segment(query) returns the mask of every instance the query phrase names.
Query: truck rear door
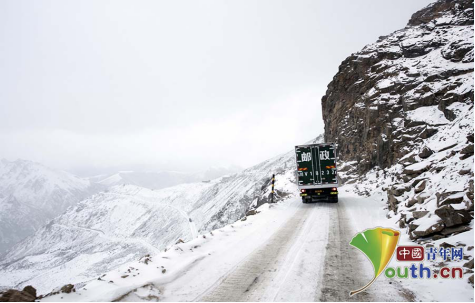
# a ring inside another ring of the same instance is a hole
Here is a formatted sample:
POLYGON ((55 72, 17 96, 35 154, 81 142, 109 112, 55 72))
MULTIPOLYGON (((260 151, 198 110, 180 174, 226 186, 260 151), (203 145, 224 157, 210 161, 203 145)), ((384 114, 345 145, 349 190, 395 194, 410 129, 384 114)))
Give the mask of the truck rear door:
POLYGON ((300 146, 302 147, 297 146, 295 149, 296 152, 297 170, 298 185, 314 185, 313 166, 313 157, 312 148, 309 146, 300 146))
POLYGON ((314 154, 315 154, 314 158, 318 160, 318 164, 319 168, 315 167, 315 174, 319 184, 337 184, 336 154, 334 144, 328 144, 326 145, 321 145, 314 149, 314 154))

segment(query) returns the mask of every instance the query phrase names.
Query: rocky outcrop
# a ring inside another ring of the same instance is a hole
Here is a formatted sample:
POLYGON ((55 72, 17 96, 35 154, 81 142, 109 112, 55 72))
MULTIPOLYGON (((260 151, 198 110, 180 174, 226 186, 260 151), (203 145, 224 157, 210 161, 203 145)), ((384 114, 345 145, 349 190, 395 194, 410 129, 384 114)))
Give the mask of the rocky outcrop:
MULTIPOLYGON (((473 104, 473 1, 469 0, 457 1, 444 1, 437 2, 414 14, 407 27, 381 38, 377 42, 350 56, 341 63, 339 71, 328 86, 326 94, 322 99, 323 116, 325 123, 325 141, 338 143, 339 159, 345 162, 356 161, 355 169, 359 174, 364 173, 376 166, 383 168, 390 167, 425 139, 436 134, 439 126, 455 119, 455 115, 451 105, 457 102, 473 104)), ((430 156, 431 150, 427 148, 421 150, 421 159, 430 156)))
MULTIPOLYGON (((459 25, 469 25, 473 24, 473 19, 471 19, 461 12, 460 7, 461 3, 459 1, 447 0, 443 0, 436 3, 432 4, 421 10, 413 14, 411 18, 408 23, 408 25, 415 26, 419 25, 428 24, 435 19, 444 17, 447 11, 451 11, 455 13, 455 20, 450 20, 451 23, 459 25)), ((473 9, 473 2, 471 6, 473 9)), ((465 8, 471 8, 469 6, 465 8)), ((467 3, 470 4, 470 2, 467 3)))
POLYGON ((74 285, 70 284, 67 284, 62 287, 61 288, 61 292, 66 293, 71 293, 74 289, 74 285))
POLYGON ((471 222, 472 218, 470 214, 467 210, 462 209, 460 210, 456 210, 452 207, 447 205, 440 208, 435 211, 435 214, 441 218, 445 226, 450 227, 456 226, 464 224, 471 222))
POLYGON ((0 302, 33 302, 35 301, 37 297, 36 290, 33 286, 27 286, 21 291, 13 289, 9 289, 5 291, 0 293, 0 302))
POLYGON ((345 59, 328 87, 326 94, 322 99, 323 116, 325 124, 325 142, 337 142, 339 160, 343 163, 340 177, 348 183, 362 182, 368 174, 377 173, 382 182, 390 184, 387 188, 388 217, 396 216, 399 225, 416 241, 424 241, 429 238, 441 238, 471 230, 470 223, 473 217, 473 157, 474 153, 473 116, 474 99, 473 66, 473 11, 473 0, 439 0, 414 14, 405 28, 383 37, 345 59))

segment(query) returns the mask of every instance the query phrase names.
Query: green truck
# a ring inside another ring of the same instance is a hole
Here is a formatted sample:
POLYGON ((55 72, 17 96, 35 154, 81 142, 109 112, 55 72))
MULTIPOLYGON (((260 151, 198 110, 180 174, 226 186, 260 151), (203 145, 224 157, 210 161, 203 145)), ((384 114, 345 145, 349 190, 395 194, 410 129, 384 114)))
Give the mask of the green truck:
POLYGON ((335 144, 331 143, 322 143, 320 144, 300 145, 295 147, 297 170, 297 183, 303 203, 324 201, 338 203, 338 189, 337 166, 337 157, 335 144))

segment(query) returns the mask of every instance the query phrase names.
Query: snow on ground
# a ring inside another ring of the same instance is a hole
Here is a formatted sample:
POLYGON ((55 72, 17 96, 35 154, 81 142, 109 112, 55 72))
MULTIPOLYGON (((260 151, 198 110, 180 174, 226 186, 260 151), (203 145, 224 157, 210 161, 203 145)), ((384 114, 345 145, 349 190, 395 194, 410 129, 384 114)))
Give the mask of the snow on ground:
POLYGON ((251 205, 266 197, 269 193, 271 175, 275 174, 279 194, 283 196, 294 196, 297 192, 295 182, 295 159, 292 151, 263 162, 234 175, 203 182, 183 184, 168 188, 153 190, 132 185, 117 185, 104 192, 82 201, 17 245, 0 262, 0 288, 21 288, 27 285, 34 285, 40 294, 46 293, 57 287, 70 283, 74 284, 89 281, 99 274, 110 270, 146 254, 154 254, 179 240, 188 241, 194 239, 197 234, 220 228, 242 218, 251 205))
POLYGON ((166 251, 153 256, 148 264, 138 261, 127 264, 102 276, 100 280, 93 280, 85 284, 74 293, 68 294, 63 293, 45 298, 41 301, 112 301, 130 293, 131 298, 145 298, 139 292, 146 292, 142 285, 153 284, 153 291, 159 289, 161 301, 184 301, 193 300, 214 284, 218 280, 255 249, 257 245, 264 242, 270 238, 273 230, 279 228, 298 208, 294 206, 301 202, 295 199, 286 203, 279 203, 271 206, 266 204, 259 208, 260 213, 256 215, 247 217, 247 221, 239 221, 201 236, 188 242, 173 245, 166 251), (133 290, 140 288, 138 293, 133 290), (129 277, 120 278, 125 275, 129 277))
POLYGON ((439 110, 437 105, 433 105, 435 106, 430 106, 420 107, 414 110, 408 111, 406 113, 408 119, 414 121, 420 121, 424 122, 429 125, 435 125, 446 124, 451 121, 447 120, 443 112, 439 110))
MULTIPOLYGON (((245 299, 263 301, 311 301, 320 299, 326 285, 323 275, 328 269, 328 245, 336 245, 328 240, 332 224, 340 224, 331 220, 336 213, 350 225, 349 238, 366 229, 380 226, 397 229, 396 218, 386 218, 386 193, 377 188, 382 184, 375 184, 376 175, 369 175, 365 189, 373 188, 372 196, 364 197, 356 194, 362 190, 362 185, 348 185, 340 188, 340 204, 319 203, 307 205, 301 203, 300 198, 291 198, 273 205, 265 204, 258 209, 259 213, 211 232, 207 232, 188 242, 169 246, 166 251, 121 266, 89 282, 76 285, 76 292, 68 294, 60 293, 42 299, 42 301, 186 301, 222 298, 223 292, 228 290, 225 284, 231 280, 232 286, 229 291, 239 289, 242 269, 248 270, 250 265, 259 267, 268 256, 275 270, 259 277, 264 280, 251 290, 245 299), (284 245, 283 252, 273 261, 269 248, 273 249, 276 235, 284 229, 293 225, 297 230, 284 245), (261 252, 269 254, 259 258, 261 252), (256 256, 260 262, 255 263, 256 256)), ((403 301, 411 299, 429 301, 473 301, 473 288, 465 280, 409 279, 391 279, 381 276, 366 292, 372 300, 388 300, 403 301), (401 296, 401 289, 408 289, 409 297, 401 296)), ((372 270, 370 263, 357 249, 350 247, 356 258, 355 271, 345 273, 347 277, 360 276, 362 282, 371 280, 372 270)), ((469 232, 445 240, 455 244, 460 241, 473 246, 473 233, 469 232)), ((403 232, 398 244, 414 245, 403 232)), ((389 266, 402 265, 393 258, 389 266)), ((227 298, 235 298, 231 292, 227 298)))
MULTIPOLYGON (((412 241, 406 231, 398 226, 399 216, 387 216, 391 213, 387 208, 387 194, 382 189, 387 187, 392 184, 390 174, 383 178, 383 172, 377 170, 373 170, 366 175, 360 184, 344 186, 340 191, 345 191, 345 195, 351 197, 351 203, 345 203, 345 207, 350 215, 351 223, 357 231, 362 231, 368 228, 373 228, 378 226, 391 228, 402 231, 398 245, 405 245, 410 246, 419 245, 412 241), (355 193, 371 193, 371 195, 364 197, 358 195, 355 193)), ((465 273, 463 279, 390 279, 399 283, 406 289, 412 292, 418 301, 473 301, 474 297, 474 293, 473 286, 468 283, 468 277, 473 273, 465 273)), ((464 256, 469 256, 472 260, 474 256, 474 245, 473 220, 469 225, 472 230, 428 243, 439 249, 439 245, 445 242, 454 246, 464 248, 464 256), (468 249, 471 245, 472 249, 468 249)), ((439 257, 434 261, 425 260, 423 265, 432 269, 440 268, 442 259, 439 257)), ((465 259, 461 261, 445 261, 443 266, 452 267, 461 267, 468 261, 465 259)), ((406 266, 412 265, 396 261, 395 255, 387 267, 406 266)), ((430 226, 430 221, 434 221, 438 217, 427 217, 427 221, 422 221, 426 224, 430 226)), ((388 280, 386 277, 380 276, 377 281, 388 280)))

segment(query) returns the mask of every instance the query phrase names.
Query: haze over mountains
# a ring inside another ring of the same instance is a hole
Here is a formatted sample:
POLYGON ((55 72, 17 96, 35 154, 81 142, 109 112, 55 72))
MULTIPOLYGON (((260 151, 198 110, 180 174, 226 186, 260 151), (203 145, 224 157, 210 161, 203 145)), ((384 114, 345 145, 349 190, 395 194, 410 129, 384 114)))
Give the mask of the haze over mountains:
POLYGON ((33 233, 50 220, 63 212, 70 206, 75 204, 101 188, 95 185, 86 179, 79 178, 69 173, 48 168, 38 163, 25 160, 8 161, 3 158, 0 162, 0 255, 4 253, 14 244, 33 233))
POLYGON ((69 207, 94 194, 116 185, 130 184, 150 189, 159 189, 185 183, 206 181, 238 171, 238 167, 220 168, 211 168, 206 171, 198 173, 165 172, 120 172, 109 175, 101 175, 88 178, 81 178, 67 172, 49 168, 39 163, 20 159, 13 161, 2 159, 0 163, 0 257, 15 244, 32 234, 53 218, 63 213, 69 207))

